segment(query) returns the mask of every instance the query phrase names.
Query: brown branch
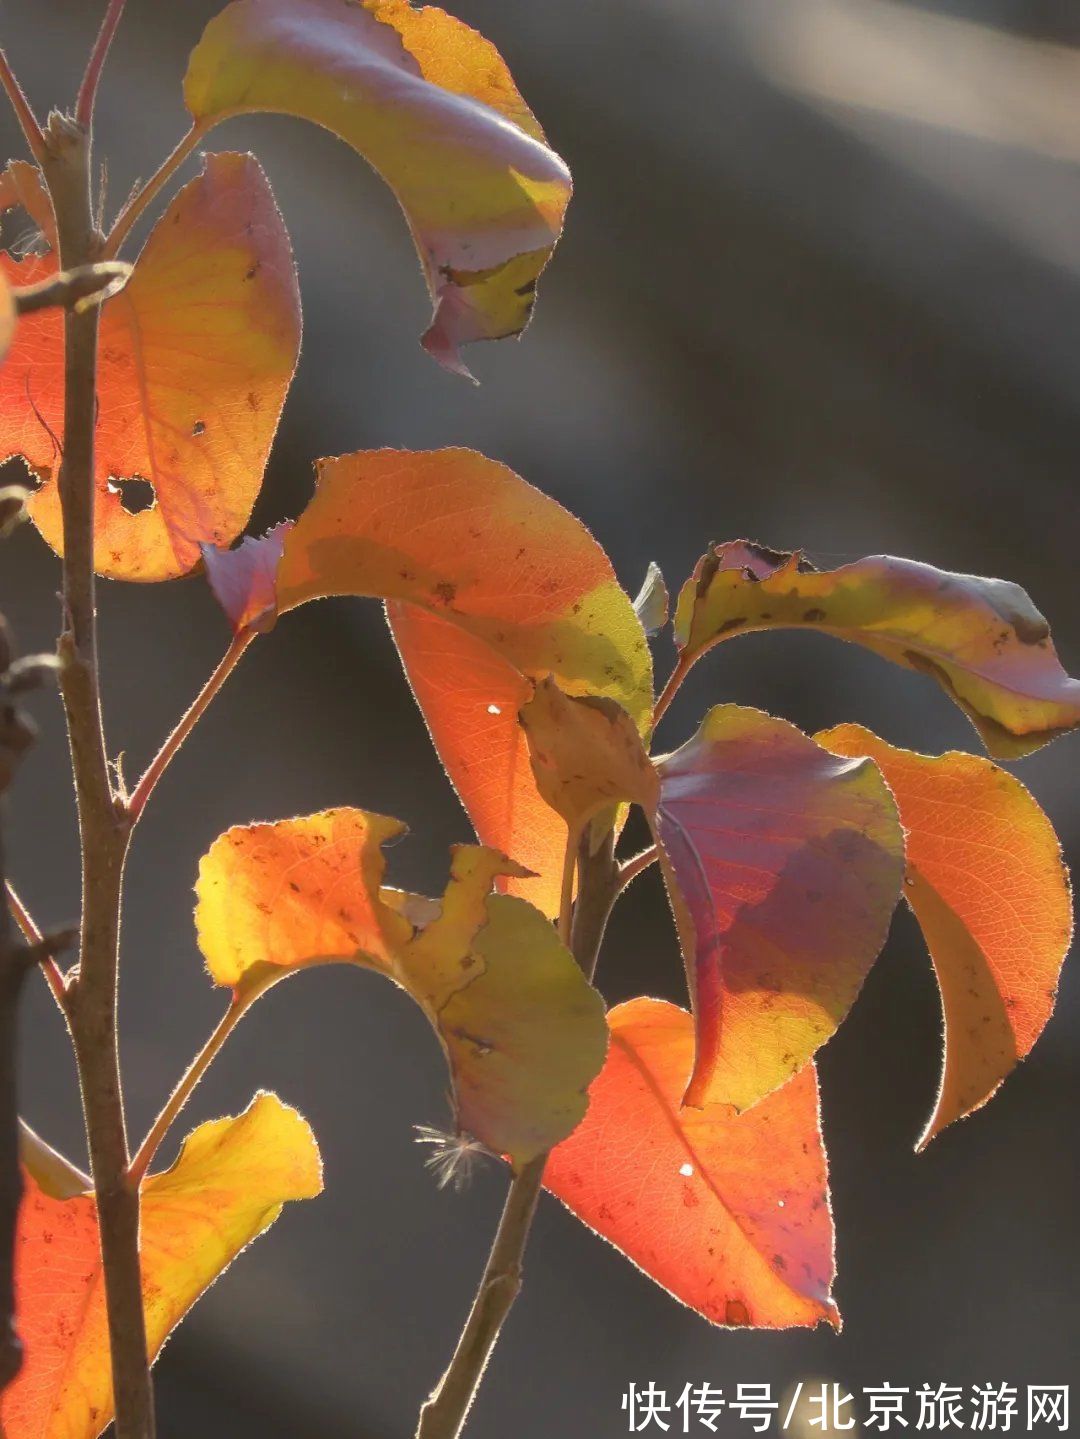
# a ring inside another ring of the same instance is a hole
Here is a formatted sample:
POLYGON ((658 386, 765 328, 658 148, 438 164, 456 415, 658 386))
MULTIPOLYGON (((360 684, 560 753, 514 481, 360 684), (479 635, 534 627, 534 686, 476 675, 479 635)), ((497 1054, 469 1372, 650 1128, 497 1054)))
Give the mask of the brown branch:
MULTIPOLYGON (((127 1183, 128 1152, 117 1045, 117 977, 122 876, 131 829, 126 814, 112 789, 104 739, 99 691, 94 558, 94 451, 98 309, 65 310, 65 391, 63 451, 59 482, 63 519, 63 627, 59 642, 61 691, 66 715, 78 811, 82 856, 82 912, 79 974, 68 987, 67 1002, 79 1073, 100 1231, 118 1439, 154 1439, 154 1405, 147 1350, 140 1267, 138 1188, 127 1183)), ((43 168, 56 215, 61 266, 68 271, 100 260, 103 240, 94 225, 90 189, 90 142, 87 130, 65 116, 50 116, 43 168)))

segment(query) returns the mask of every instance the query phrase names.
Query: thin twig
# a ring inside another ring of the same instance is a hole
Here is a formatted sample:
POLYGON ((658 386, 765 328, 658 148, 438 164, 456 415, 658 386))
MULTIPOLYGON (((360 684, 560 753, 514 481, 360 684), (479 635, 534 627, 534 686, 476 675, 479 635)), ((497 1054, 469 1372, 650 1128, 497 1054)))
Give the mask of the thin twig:
MULTIPOLYGON (((79 1072, 102 1250, 117 1439, 154 1439, 154 1408, 146 1339, 139 1250, 139 1193, 127 1183, 128 1154, 117 1042, 117 987, 122 879, 131 826, 112 789, 101 715, 97 648, 94 550, 96 377, 98 310, 65 310, 65 386, 63 452, 59 480, 63 520, 63 587, 64 621, 59 643, 61 691, 66 715, 78 811, 82 856, 82 910, 80 964, 77 978, 68 987, 68 1011, 79 1072)), ((90 187, 90 139, 85 127, 56 113, 50 119, 43 169, 56 216, 61 267, 69 270, 101 259, 101 237, 93 221, 90 187)))
POLYGON ((103 258, 114 259, 131 230, 148 205, 153 201, 167 182, 196 148, 209 127, 205 124, 195 123, 157 170, 154 175, 133 193, 126 202, 116 220, 105 242, 103 258))
POLYGON ((46 308, 57 307, 82 309, 101 302, 117 293, 132 273, 132 266, 123 262, 110 261, 81 267, 71 271, 63 271, 33 285, 14 289, 13 295, 17 312, 22 316, 46 308))
MULTIPOLYGON (((493 1243, 472 1307, 450 1364, 438 1386, 421 1410, 415 1439, 457 1439, 507 1317, 521 1287, 523 1257, 539 1197, 548 1156, 546 1152, 523 1166, 511 1183, 493 1243)), ((589 979, 593 974, 607 918, 618 892, 617 871, 613 858, 614 835, 610 833, 596 853, 589 853, 588 834, 579 845, 571 835, 570 857, 576 857, 579 889, 571 923, 565 910, 559 914, 559 929, 570 931, 572 951, 589 979)))
POLYGON ((56 961, 54 946, 47 944, 45 937, 10 882, 5 885, 7 900, 11 914, 21 931, 27 943, 39 953, 38 965, 62 1013, 66 1014, 66 984, 63 973, 56 961))
POLYGON ((0 83, 7 95, 34 158, 41 163, 45 148, 45 137, 19 81, 16 76, 4 51, 0 47, 0 83))
POLYGON ((641 873, 655 862, 658 858, 658 846, 653 844, 621 864, 618 871, 618 880, 620 893, 641 873))
POLYGON ((692 666, 693 660, 687 660, 685 650, 680 655, 671 674, 654 706, 653 719, 654 728, 658 725, 661 719, 666 712, 683 681, 692 666))
POLYGON ((191 705, 161 747, 136 785, 127 803, 127 811, 132 825, 137 821, 158 782, 182 745, 223 685, 254 638, 254 632, 247 631, 235 636, 226 652, 191 705))
POLYGON ((129 1165, 128 1172, 129 1183, 136 1185, 141 1183, 156 1152, 167 1133, 231 1033, 249 1006, 245 1002, 234 999, 198 1054, 192 1061, 162 1109, 129 1165))
POLYGON ((127 0, 110 0, 88 61, 78 94, 74 111, 76 121, 86 129, 90 129, 100 77, 127 0))

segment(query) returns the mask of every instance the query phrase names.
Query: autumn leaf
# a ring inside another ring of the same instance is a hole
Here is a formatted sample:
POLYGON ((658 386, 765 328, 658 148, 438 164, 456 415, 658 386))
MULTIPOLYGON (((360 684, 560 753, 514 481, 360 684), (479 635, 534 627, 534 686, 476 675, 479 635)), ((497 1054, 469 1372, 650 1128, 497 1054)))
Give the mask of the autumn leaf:
MULTIPOLYGON (((38 238, 44 248, 55 250, 57 246, 55 221, 51 201, 45 188, 41 171, 34 165, 24 160, 11 160, 0 174, 0 213, 21 207, 36 228, 38 238)), ((28 240, 33 236, 20 236, 20 241, 28 240)), ((28 245, 28 249, 31 254, 34 247, 28 245)))
POLYGON ((1021 782, 986 759, 954 751, 935 758, 893 747, 864 728, 847 723, 816 736, 819 743, 837 755, 869 755, 880 767, 894 795, 907 836, 906 897, 923 930, 941 990, 945 1022, 944 1068, 935 1109, 918 1144, 921 1149, 947 1125, 984 1105, 1019 1060, 1027 1056, 1053 1011, 1059 974, 1072 937, 1071 891, 1057 836, 1046 816, 1021 782))
POLYGON ((276 617, 277 573, 286 536, 292 527, 291 520, 279 523, 261 537, 246 536, 233 550, 223 550, 207 543, 201 547, 207 578, 216 597, 236 633, 255 633, 272 627, 276 617))
POLYGON ((725 704, 710 711, 696 735, 676 752, 658 760, 660 800, 655 823, 665 875, 686 962, 697 1033, 697 1052, 684 1102, 693 1105, 717 1101, 748 1109, 795 1074, 844 1019, 884 942, 903 876, 903 837, 892 798, 873 761, 839 761, 790 724, 755 710, 725 704))
POLYGON ((579 836, 587 822, 599 813, 625 802, 636 802, 650 815, 654 814, 659 800, 659 781, 634 721, 614 700, 590 696, 576 698, 565 695, 549 676, 536 685, 533 695, 520 711, 520 721, 529 741, 531 763, 539 792, 547 804, 565 819, 571 836, 579 836))
POLYGON ((864 646, 896 664, 932 676, 971 719, 989 752, 998 758, 1015 760, 1080 724, 1080 682, 1069 677, 1058 662, 1047 623, 1023 589, 1009 582, 950 573, 908 560, 876 556, 819 573, 801 553, 778 552, 744 541, 718 546, 704 557, 679 596, 674 629, 685 668, 718 642, 738 634, 774 627, 812 628, 864 646))
MULTIPOLYGON (((307 1122, 273 1095, 260 1093, 242 1115, 201 1124, 187 1139, 174 1166, 143 1181, 140 1243, 148 1348, 154 1357, 174 1327, 238 1253, 276 1219, 285 1201, 316 1196, 322 1187, 319 1152, 307 1122)), ((20 1211, 16 1249, 16 1282, 20 1329, 26 1348, 24 1367, 0 1401, 5 1439, 95 1439, 113 1419, 113 1402, 107 1325, 96 1211, 92 1193, 74 1192, 47 1152, 40 1167, 23 1147, 31 1166, 25 1174, 26 1194, 20 1211)))
POLYGON ((839 1315, 830 1295, 835 1263, 825 1154, 820 1129, 816 1073, 813 1064, 742 1116, 721 1102, 683 1108, 681 1097, 694 1057, 694 1027, 690 1014, 666 1002, 641 997, 609 1012, 611 1039, 606 1065, 591 1087, 589 1111, 580 1127, 551 1154, 545 1173, 545 1186, 585 1223, 613 1245, 676 1298, 715 1324, 764 1328, 811 1327, 824 1320, 839 1328, 839 1315))
POLYGON ((336 809, 300 819, 229 829, 200 862, 196 919, 201 949, 214 982, 232 987, 237 1001, 246 1004, 282 977, 313 965, 345 961, 376 970, 396 982, 420 1005, 443 1045, 451 1072, 457 1128, 521 1165, 568 1134, 584 1113, 586 1087, 602 1064, 606 1039, 602 1003, 545 916, 522 900, 489 893, 496 877, 519 869, 494 850, 471 846, 455 847, 449 883, 440 904, 381 886, 385 863, 380 847, 404 832, 401 822, 352 809, 336 809))
MULTIPOLYGON (((207 155, 203 173, 181 191, 153 231, 125 288, 102 307, 99 350, 95 539, 95 565, 101 574, 132 580, 164 580, 187 572, 199 561, 201 543, 228 544, 243 529, 251 512, 297 357, 300 337, 299 299, 289 241, 267 181, 251 155, 207 155), (133 513, 135 488, 140 481, 152 489, 152 504, 133 513)), ((25 317, 0 377, 0 455, 22 454, 43 482, 28 504, 32 519, 55 550, 62 546, 62 524, 56 476, 63 437, 63 318, 58 311, 45 310, 25 317)), ((0 255, 0 268, 13 285, 33 284, 56 271, 56 257, 51 253, 19 260, 0 255)), ((39 182, 20 170, 18 187, 8 189, 33 211, 40 208, 39 182)))
MULTIPOLYGON (((651 660, 644 632, 603 551, 579 520, 505 467, 466 449, 429 452, 373 451, 318 462, 316 494, 285 539, 278 572, 275 608, 281 612, 322 596, 352 594, 383 598, 403 663, 442 760, 482 841, 511 855, 538 877, 507 882, 548 914, 557 912, 566 829, 537 792, 517 714, 537 681, 551 674, 567 693, 613 699, 646 731, 653 699, 651 660)), ((207 561, 211 579, 227 608, 251 628, 267 626, 274 614, 246 595, 241 571, 262 572, 253 556, 236 550, 207 561)))
POLYGON ((0 360, 6 355, 11 343, 15 331, 16 313, 14 298, 11 288, 5 276, 0 272, 0 360))
POLYGON ((390 603, 386 612, 409 685, 427 724, 431 740, 480 839, 521 859, 530 872, 528 877, 500 879, 499 887, 528 899, 550 917, 556 917, 560 903, 560 876, 567 844, 567 827, 538 794, 525 735, 516 718, 533 691, 530 681, 491 648, 457 626, 413 605, 390 603))
POLYGON ((459 353, 463 343, 518 334, 528 322, 538 278, 559 236, 570 195, 570 172, 547 144, 496 49, 478 33, 436 7, 417 8, 403 0, 234 0, 208 25, 190 60, 184 83, 185 101, 200 132, 235 114, 271 111, 306 119, 332 131, 372 164, 396 195, 412 232, 435 309, 423 346, 446 368, 469 375, 459 353))
POLYGON ((655 562, 650 562, 642 587, 634 601, 634 608, 647 635, 651 636, 659 632, 667 622, 669 617, 670 597, 661 571, 655 562))

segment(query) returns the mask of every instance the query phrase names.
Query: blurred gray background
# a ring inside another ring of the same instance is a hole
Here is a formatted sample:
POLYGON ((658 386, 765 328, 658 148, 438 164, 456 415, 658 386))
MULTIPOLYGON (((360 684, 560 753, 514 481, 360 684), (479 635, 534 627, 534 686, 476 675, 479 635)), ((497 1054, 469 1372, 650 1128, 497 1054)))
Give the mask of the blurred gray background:
MULTIPOLYGON (((471 351, 479 389, 441 373, 416 346, 429 309, 406 230, 390 194, 333 138, 289 120, 234 123, 212 136, 215 147, 257 150, 292 231, 306 307, 304 353, 254 523, 259 530, 304 503, 314 456, 379 445, 470 444, 508 463, 588 521, 632 592, 652 559, 677 586, 709 541, 748 536, 832 563, 882 550, 1021 582, 1050 617, 1065 665, 1080 671, 1077 474, 1080 443, 1080 13, 1073 0, 994 0, 914 5, 885 0, 587 0, 576 5, 460 0, 455 10, 496 41, 577 181, 568 227, 525 341, 471 351)), ((910 1149, 935 1093, 940 1024, 931 971, 914 926, 903 913, 851 1019, 823 1055, 825 1110, 837 1225, 843 1335, 721 1333, 682 1309, 548 1199, 535 1229, 524 1290, 473 1415, 473 1439, 626 1433, 619 1397, 629 1383, 770 1381, 777 1392, 806 1374, 858 1385, 1078 1380, 1077 1096, 1080 978, 1067 970, 1056 1016, 1040 1045, 991 1106, 915 1158, 910 1149)), ((451 1351, 493 1229, 505 1181, 488 1172, 461 1198, 435 1192, 410 1127, 446 1118, 441 1061, 418 1010, 378 977, 326 969, 277 989, 238 1030, 180 1126, 244 1107, 256 1086, 271 1087, 309 1116, 322 1143, 328 1189, 319 1201, 296 1206, 205 1296, 158 1368, 162 1435, 403 1438, 451 1351)), ((220 1010, 194 947, 191 886, 198 857, 228 824, 352 803, 406 818, 414 833, 392 853, 391 881, 438 893, 449 843, 470 833, 413 709, 376 606, 331 601, 290 615, 251 652, 163 783, 139 832, 129 871, 122 1020, 132 1130, 140 1135, 220 1010)), ((854 718, 913 748, 975 748, 974 733, 932 684, 828 640, 778 635, 729 644, 696 671, 664 725, 673 744, 720 698, 766 707, 810 728, 854 718)), ((101 608, 109 737, 134 777, 222 652, 228 635, 201 579, 150 588, 103 585, 101 608)), ((130 1, 99 107, 99 156, 108 155, 112 210, 185 129, 179 77, 214 3, 130 1)), ((59 706, 40 701, 44 739, 19 777, 11 846, 18 885, 44 922, 67 920, 77 909, 77 855, 59 706)), ((39 111, 72 99, 101 6, 81 0, 2 0, 0 34, 39 111)), ((599 978, 611 1001, 644 991, 682 998, 679 961, 655 874, 637 884, 611 927, 599 978)), ((26 1008, 25 1109, 34 1126, 77 1158, 83 1155, 72 1062, 43 986, 26 1008)), ((29 527, 4 549, 1 602, 24 648, 49 647, 57 625, 58 564, 29 527)), ((1066 739, 1021 767, 1076 860, 1080 831, 1080 749, 1066 739)))

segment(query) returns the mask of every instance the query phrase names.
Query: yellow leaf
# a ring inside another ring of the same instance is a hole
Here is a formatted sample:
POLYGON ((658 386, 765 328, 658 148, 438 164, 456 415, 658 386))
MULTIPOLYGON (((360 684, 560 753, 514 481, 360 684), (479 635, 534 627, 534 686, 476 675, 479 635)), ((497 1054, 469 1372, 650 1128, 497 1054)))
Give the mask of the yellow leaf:
POLYGON ((234 0, 208 25, 189 62, 184 88, 187 106, 203 130, 234 114, 273 110, 309 120, 335 133, 374 166, 398 197, 413 235, 436 311, 423 345, 445 366, 468 375, 458 350, 462 343, 516 334, 527 324, 538 278, 560 233, 570 194, 570 176, 564 164, 548 147, 495 48, 479 34, 434 6, 417 10, 405 0, 234 0))
POLYGON ((214 982, 232 987, 239 1003, 248 1003, 279 979, 311 965, 345 962, 377 970, 396 982, 420 1005, 444 1047, 453 1083, 456 1127, 519 1165, 547 1149, 572 1130, 586 1110, 585 1089, 602 1064, 607 1041, 602 1002, 543 914, 521 900, 489 893, 497 876, 520 874, 520 868, 495 851, 473 846, 455 847, 449 881, 440 904, 381 887, 385 864, 380 846, 403 833, 400 822, 352 809, 337 809, 302 818, 232 829, 220 836, 200 864, 196 918, 200 945, 214 982))
POLYGON ((1058 660, 1047 623, 1024 590, 1009 582, 946 572, 909 560, 876 555, 820 573, 800 552, 777 552, 742 540, 714 547, 700 562, 678 596, 674 632, 686 667, 718 642, 746 632, 779 627, 811 628, 862 645, 896 664, 932 676, 971 719, 990 754, 1012 760, 1030 753, 1080 723, 1080 681, 1067 676, 1058 660))
MULTIPOLYGON (((202 1124, 187 1138, 173 1167, 146 1179, 142 1186, 141 1251, 148 1346, 152 1356, 207 1287, 224 1271, 240 1251, 276 1219, 285 1201, 314 1197, 322 1188, 320 1159, 312 1131, 298 1113, 270 1094, 260 1093, 242 1115, 202 1124)), ((16 1282, 19 1326, 27 1352, 22 1371, 0 1402, 5 1439, 94 1439, 108 1426, 113 1414, 112 1384, 96 1209, 91 1193, 71 1194, 69 1185, 56 1183, 56 1163, 28 1170, 16 1244, 16 1282)))

